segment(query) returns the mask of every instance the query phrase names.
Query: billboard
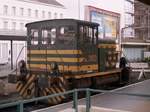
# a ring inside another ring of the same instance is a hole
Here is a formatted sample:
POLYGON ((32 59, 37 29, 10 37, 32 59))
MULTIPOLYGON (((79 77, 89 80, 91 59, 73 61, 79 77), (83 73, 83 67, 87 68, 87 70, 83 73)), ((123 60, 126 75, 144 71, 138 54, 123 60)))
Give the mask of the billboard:
POLYGON ((99 30, 98 35, 99 33, 99 38, 109 39, 113 39, 113 40, 117 39, 119 35, 120 25, 120 14, 112 12, 97 8, 91 6, 87 6, 86 9, 85 15, 85 19, 89 21, 95 22, 99 24, 99 30))

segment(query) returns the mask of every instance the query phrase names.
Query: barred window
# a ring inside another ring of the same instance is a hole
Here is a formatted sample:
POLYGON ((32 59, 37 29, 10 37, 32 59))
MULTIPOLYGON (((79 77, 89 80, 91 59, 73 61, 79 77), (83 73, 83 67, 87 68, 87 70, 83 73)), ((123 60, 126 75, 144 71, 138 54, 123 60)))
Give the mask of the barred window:
POLYGON ((31 38, 30 36, 31 40, 31 45, 38 45, 38 30, 36 29, 32 29, 31 32, 31 38))
POLYGON ((59 43, 69 44, 73 43, 75 39, 74 40, 75 36, 75 30, 73 26, 62 26, 58 28, 60 29, 59 30, 58 39, 59 43))
POLYGON ((47 44, 51 45, 55 44, 56 38, 56 28, 53 28, 49 29, 43 29, 42 32, 42 43, 43 45, 47 44))
POLYGON ((3 13, 4 15, 8 15, 8 6, 6 5, 4 5, 3 9, 3 13))

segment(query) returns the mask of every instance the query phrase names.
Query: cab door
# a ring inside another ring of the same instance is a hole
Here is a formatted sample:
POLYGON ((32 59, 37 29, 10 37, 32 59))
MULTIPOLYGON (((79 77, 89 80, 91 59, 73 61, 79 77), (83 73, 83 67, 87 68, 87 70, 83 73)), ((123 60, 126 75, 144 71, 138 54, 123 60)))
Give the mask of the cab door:
POLYGON ((87 70, 92 71, 98 71, 98 63, 97 54, 98 50, 96 46, 97 46, 97 37, 96 33, 97 31, 97 27, 92 26, 88 25, 79 25, 79 29, 78 33, 79 31, 78 35, 79 33, 78 40, 78 46, 77 44, 78 49, 82 52, 81 58, 82 56, 82 60, 80 64, 82 66, 86 66, 87 70))

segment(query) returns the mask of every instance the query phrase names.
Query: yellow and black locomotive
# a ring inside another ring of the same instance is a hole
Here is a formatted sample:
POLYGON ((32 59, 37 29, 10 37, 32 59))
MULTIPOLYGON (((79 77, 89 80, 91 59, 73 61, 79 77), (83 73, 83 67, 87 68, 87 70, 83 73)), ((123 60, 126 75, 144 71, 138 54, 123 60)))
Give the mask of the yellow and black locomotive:
MULTIPOLYGON (((116 51, 116 45, 115 41, 109 40, 102 40, 98 38, 98 24, 90 22, 72 19, 57 19, 53 20, 48 20, 30 23, 26 25, 27 29, 27 68, 25 62, 21 61, 19 65, 20 69, 20 73, 17 82, 17 90, 23 98, 29 98, 37 96, 41 96, 63 92, 67 90, 75 88, 98 87, 99 85, 114 82, 120 80, 121 70, 116 68, 116 63, 118 60, 118 54, 116 51)), ((61 102, 66 96, 60 96, 49 99, 49 103, 55 104, 61 102)))

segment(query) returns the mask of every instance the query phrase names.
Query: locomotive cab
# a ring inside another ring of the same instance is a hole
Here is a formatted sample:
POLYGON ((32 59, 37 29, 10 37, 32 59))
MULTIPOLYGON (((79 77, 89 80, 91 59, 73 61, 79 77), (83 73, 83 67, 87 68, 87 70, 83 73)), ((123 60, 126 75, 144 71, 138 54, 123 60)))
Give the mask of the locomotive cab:
POLYGON ((29 69, 44 69, 48 72, 52 71, 52 66, 54 63, 57 64, 60 73, 71 74, 78 74, 90 72, 94 72, 98 71, 97 52, 97 36, 98 24, 94 23, 76 20, 70 19, 66 19, 58 20, 60 19, 56 20, 51 20, 40 22, 36 22, 27 24, 26 26, 28 30, 28 65, 29 69))

